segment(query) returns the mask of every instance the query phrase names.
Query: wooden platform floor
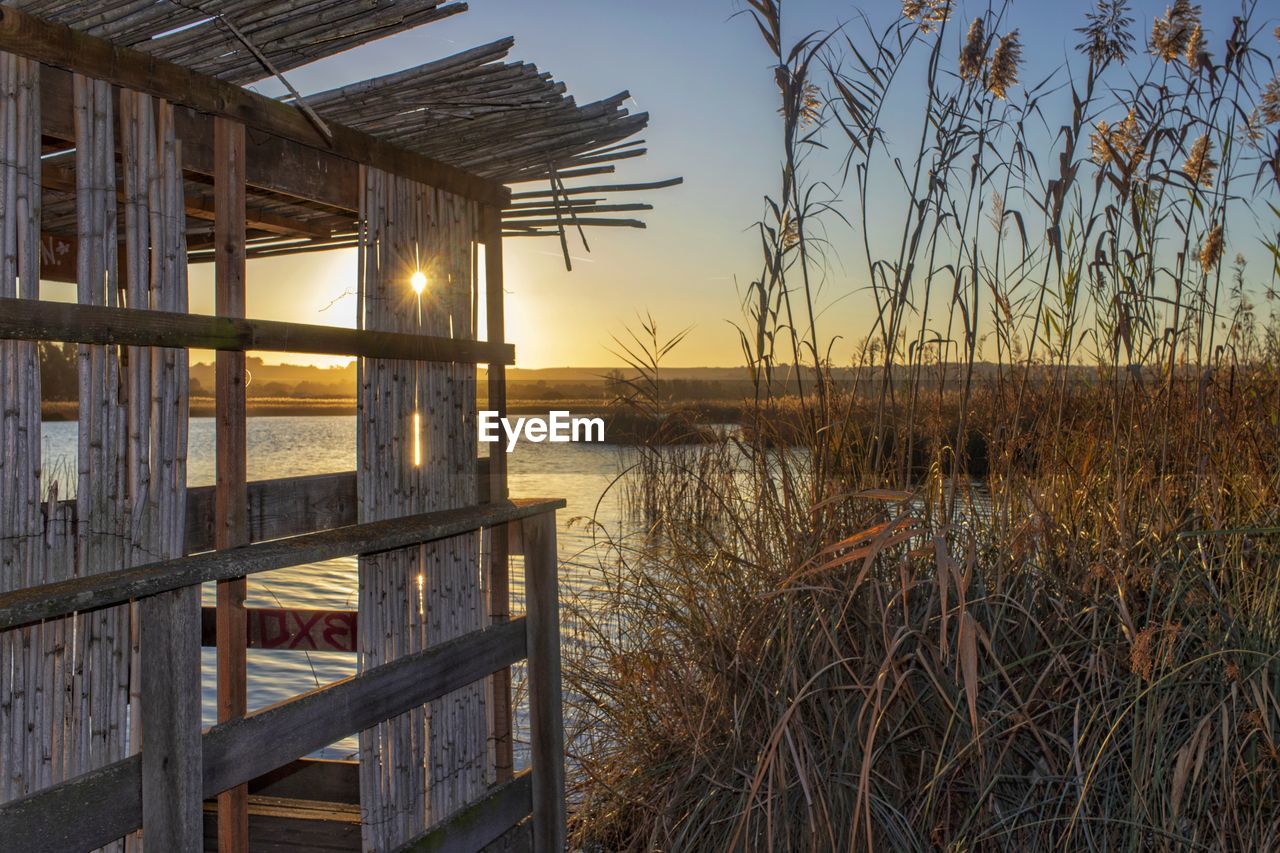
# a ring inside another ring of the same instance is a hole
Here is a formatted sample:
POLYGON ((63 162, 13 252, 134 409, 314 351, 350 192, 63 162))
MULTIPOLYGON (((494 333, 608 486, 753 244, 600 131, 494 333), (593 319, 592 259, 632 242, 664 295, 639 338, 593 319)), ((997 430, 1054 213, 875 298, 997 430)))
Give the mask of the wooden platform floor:
MULTIPOLYGON (((249 814, 249 853, 298 853, 302 851, 361 851, 358 767, 357 762, 301 759, 250 783, 249 814)), ((533 848, 528 818, 486 847, 482 853, 529 853, 533 848)), ((217 808, 215 800, 204 803, 204 849, 210 853, 217 852, 217 808)))
MULTIPOLYGON (((249 802, 249 850, 253 853, 277 853, 306 850, 325 851, 357 851, 361 850, 360 813, 356 805, 257 795, 251 795, 249 802)), ((216 803, 205 803, 204 832, 206 851, 218 851, 216 803)))

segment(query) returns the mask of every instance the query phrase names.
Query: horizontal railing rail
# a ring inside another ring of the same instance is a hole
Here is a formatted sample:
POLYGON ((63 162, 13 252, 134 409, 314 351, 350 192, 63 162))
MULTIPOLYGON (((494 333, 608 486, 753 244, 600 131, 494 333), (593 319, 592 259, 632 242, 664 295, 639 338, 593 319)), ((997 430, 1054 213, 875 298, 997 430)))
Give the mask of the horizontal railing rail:
MULTIPOLYGON (((247 521, 250 542, 259 542, 357 523, 358 507, 356 471, 346 471, 249 481, 246 485, 247 521)), ((215 547, 215 485, 191 487, 187 488, 184 553, 189 554, 211 550, 215 547)), ((478 457, 476 476, 477 503, 483 504, 489 502, 490 470, 488 457, 478 457)), ((73 498, 58 502, 56 515, 69 518, 73 527, 77 516, 77 501, 73 498)))
POLYGON ((211 581, 233 578, 356 554, 370 554, 437 540, 554 511, 565 506, 564 500, 525 500, 500 502, 358 524, 151 563, 120 570, 34 586, 0 594, 0 631, 78 612, 103 608, 211 581))
POLYGON ((265 351, 463 363, 514 364, 514 347, 510 344, 404 333, 363 330, 287 322, 198 315, 131 308, 115 308, 32 299, 0 298, 0 338, 37 341, 48 340, 89 344, 208 349, 230 351, 265 351))
MULTIPOLYGON (((507 782, 496 786, 482 798, 466 806, 416 839, 400 847, 396 853, 445 853, 464 850, 482 850, 497 837, 496 833, 517 825, 531 813, 532 772, 523 771, 507 782)), ((512 845, 509 849, 516 850, 527 849, 527 846, 512 845)))

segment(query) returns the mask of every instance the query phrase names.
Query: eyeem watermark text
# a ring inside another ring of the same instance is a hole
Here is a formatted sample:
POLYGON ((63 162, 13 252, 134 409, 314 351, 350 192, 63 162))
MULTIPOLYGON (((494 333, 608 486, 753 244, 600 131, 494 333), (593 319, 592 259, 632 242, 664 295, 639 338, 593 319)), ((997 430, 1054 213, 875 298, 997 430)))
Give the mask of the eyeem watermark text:
POLYGON ((479 442, 492 443, 505 440, 506 451, 511 453, 518 441, 563 443, 574 442, 603 442, 605 438, 605 425, 602 417, 574 417, 566 410, 554 410, 549 412, 547 417, 500 417, 496 411, 482 410, 478 412, 479 442))

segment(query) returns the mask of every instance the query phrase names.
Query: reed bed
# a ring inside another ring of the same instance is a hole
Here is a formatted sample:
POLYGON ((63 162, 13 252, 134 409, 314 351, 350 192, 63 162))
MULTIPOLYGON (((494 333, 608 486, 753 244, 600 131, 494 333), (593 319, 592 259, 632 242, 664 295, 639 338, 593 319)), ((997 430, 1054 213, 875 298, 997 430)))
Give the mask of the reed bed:
MULTIPOLYGON (((745 293, 741 341, 758 390, 743 428, 688 447, 645 446, 622 481, 634 521, 625 531, 600 530, 602 583, 571 608, 580 631, 566 664, 574 709, 574 841, 586 850, 1276 849, 1280 843, 1280 334, 1256 315, 1253 298, 1273 277, 1223 259, 1250 241, 1273 263, 1280 120, 1279 38, 1254 3, 1242 3, 1229 33, 1210 34, 1198 8, 1178 0, 1142 34, 1125 2, 1105 0, 1082 15, 1079 52, 1046 80, 1029 80, 1008 5, 996 4, 966 19, 948 2, 904 2, 901 16, 787 43, 780 2, 749 0, 745 9, 776 59, 784 156, 779 189, 760 224, 763 272, 745 293), (848 381, 835 381, 820 318, 831 294, 836 218, 852 223, 863 258, 853 274, 874 299, 873 326, 848 381), (894 153, 879 119, 890 96, 897 111, 918 100, 923 130, 889 181, 875 182, 894 153), (902 210, 901 243, 873 243, 864 216, 873 197, 878 210, 902 210), (838 138, 847 148, 840 181, 807 176, 838 138), (782 361, 810 366, 799 392, 778 393, 782 361)), ((653 387, 668 344, 649 326, 625 356, 653 387)))

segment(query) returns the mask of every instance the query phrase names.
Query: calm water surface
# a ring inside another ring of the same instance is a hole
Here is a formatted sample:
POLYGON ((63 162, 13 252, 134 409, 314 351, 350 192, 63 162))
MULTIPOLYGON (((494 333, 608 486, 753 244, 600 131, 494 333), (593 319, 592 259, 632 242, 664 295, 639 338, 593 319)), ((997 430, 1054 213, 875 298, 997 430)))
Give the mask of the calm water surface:
MULTIPOLYGON (((521 443, 509 457, 510 491, 515 497, 557 497, 567 499, 568 507, 558 513, 562 595, 585 590, 593 583, 590 530, 583 520, 599 511, 598 518, 608 524, 620 519, 621 511, 616 491, 604 494, 623 465, 623 450, 609 445, 521 443)), ((255 417, 248 420, 248 477, 254 480, 355 470, 355 417, 255 417)), ((356 560, 352 557, 255 575, 249 581, 248 606, 355 609, 357 592, 356 560)), ((354 673, 354 654, 274 650, 249 650, 249 707, 261 708, 354 673)), ((76 471, 77 423, 51 422, 43 424, 44 469, 65 481, 76 471)), ((214 419, 194 418, 190 421, 188 485, 211 485, 214 481, 214 419)), ((205 725, 215 722, 215 651, 207 647, 202 661, 205 725)), ((348 738, 324 753, 330 757, 347 757, 356 750, 356 738, 348 738)), ((206 584, 203 594, 205 604, 214 604, 214 586, 206 584)), ((513 586, 523 583, 518 565, 513 568, 513 586)))

